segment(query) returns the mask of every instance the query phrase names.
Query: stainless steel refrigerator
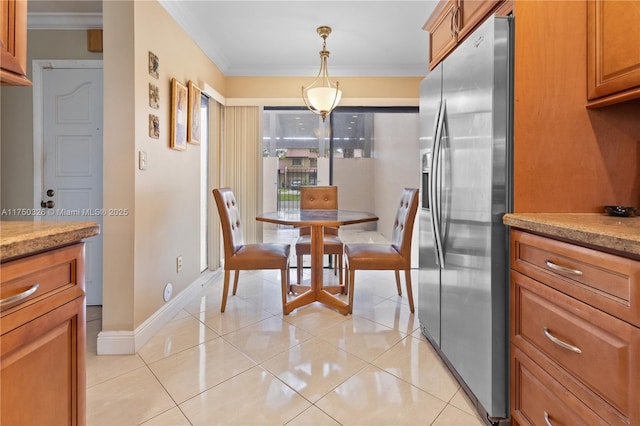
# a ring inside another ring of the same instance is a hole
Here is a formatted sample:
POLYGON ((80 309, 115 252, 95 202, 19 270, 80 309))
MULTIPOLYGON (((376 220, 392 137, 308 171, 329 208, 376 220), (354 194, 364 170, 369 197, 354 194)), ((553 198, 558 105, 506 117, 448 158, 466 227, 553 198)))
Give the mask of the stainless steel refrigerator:
POLYGON ((508 234, 501 217, 512 210, 512 33, 513 19, 504 17, 492 17, 484 23, 422 80, 420 92, 421 207, 419 211, 420 246, 419 251, 419 318, 422 331, 464 386, 478 409, 494 422, 508 417, 508 234))

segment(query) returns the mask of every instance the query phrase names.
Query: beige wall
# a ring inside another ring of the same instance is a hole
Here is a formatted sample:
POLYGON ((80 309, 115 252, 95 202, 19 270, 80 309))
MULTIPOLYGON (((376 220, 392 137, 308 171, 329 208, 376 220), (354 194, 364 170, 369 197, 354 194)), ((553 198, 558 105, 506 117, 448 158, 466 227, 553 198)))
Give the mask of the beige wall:
MULTIPOLYGON (((341 105, 354 106, 382 106, 391 105, 410 106, 417 105, 419 96, 419 84, 423 77, 338 77, 332 77, 332 81, 338 81, 343 93, 341 105)), ((301 94, 301 87, 310 83, 313 77, 226 77, 226 95, 231 102, 268 105, 303 105, 301 94)))
POLYGON ((129 216, 103 217, 103 305, 102 320, 103 330, 134 330, 134 275, 136 258, 134 249, 136 205, 135 200, 135 163, 134 159, 135 147, 134 135, 135 127, 135 97, 133 73, 134 67, 133 41, 134 35, 133 2, 107 2, 103 5, 104 87, 103 114, 103 208, 126 208, 129 212, 129 216))
POLYGON ((170 121, 170 85, 172 77, 186 85, 187 81, 205 82, 219 92, 224 94, 224 77, 157 2, 104 2, 103 9, 105 60, 104 207, 128 208, 133 214, 128 217, 105 218, 103 330, 133 330, 154 314, 164 303, 162 296, 165 283, 172 282, 175 296, 200 276, 200 217, 199 206, 200 146, 189 144, 185 152, 169 149, 170 121), (148 86, 150 82, 160 87, 160 110, 154 110, 148 105, 148 86), (160 140, 148 137, 148 116, 152 113, 160 117, 160 140), (159 59, 159 79, 155 79, 148 74, 148 51, 155 53, 159 59), (137 170, 138 151, 147 152, 147 171, 137 170), (183 258, 183 269, 179 274, 176 270, 176 258, 180 254, 183 258))
MULTIPOLYGON (((0 90, 1 112, 0 139, 1 159, 1 179, 0 204, 4 209, 33 208, 34 193, 33 147, 33 87, 16 87, 2 86, 0 90)), ((50 60, 61 59, 102 59, 102 53, 87 52, 86 30, 28 30, 27 74, 31 80, 31 64, 34 59, 50 60)), ((1 220, 33 220, 31 216, 9 216, 3 215, 1 220)))

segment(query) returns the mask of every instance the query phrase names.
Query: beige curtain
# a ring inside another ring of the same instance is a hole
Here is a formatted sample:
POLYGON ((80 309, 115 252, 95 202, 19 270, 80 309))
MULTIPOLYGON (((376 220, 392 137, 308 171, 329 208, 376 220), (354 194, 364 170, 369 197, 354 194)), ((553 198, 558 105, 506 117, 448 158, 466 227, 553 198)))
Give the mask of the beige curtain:
POLYGON ((254 219, 262 210, 262 108, 254 106, 233 106, 224 108, 224 142, 222 146, 222 179, 221 186, 232 188, 238 203, 241 214, 244 238, 246 243, 262 242, 262 224, 254 219))
POLYGON ((219 217, 212 192, 214 188, 220 187, 222 155, 221 151, 223 130, 223 120, 224 110, 223 106, 212 98, 209 98, 209 144, 208 155, 209 169, 208 184, 209 188, 208 209, 209 213, 208 234, 208 265, 210 270, 216 270, 221 267, 222 248, 221 247, 221 230, 219 217))

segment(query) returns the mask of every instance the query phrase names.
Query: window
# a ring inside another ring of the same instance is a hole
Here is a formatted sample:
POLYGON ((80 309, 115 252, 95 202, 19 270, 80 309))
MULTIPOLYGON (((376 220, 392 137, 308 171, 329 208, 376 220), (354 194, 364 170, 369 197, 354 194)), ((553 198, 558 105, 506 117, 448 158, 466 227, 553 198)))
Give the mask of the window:
POLYGON ((291 160, 290 165, 300 166, 305 163, 304 158, 308 158, 307 164, 312 165, 317 164, 317 158, 329 158, 332 146, 334 158, 372 158, 374 151, 374 118, 376 113, 418 113, 418 107, 338 107, 323 123, 320 117, 305 109, 291 108, 265 107, 263 137, 263 155, 267 157, 292 158, 293 154, 302 156, 291 160))
POLYGON ((368 210, 369 206, 360 206, 359 200, 372 198, 364 195, 363 187, 374 188, 374 169, 386 170, 384 165, 394 161, 397 151, 394 146, 394 137, 403 141, 416 141, 418 107, 399 108, 395 107, 339 107, 323 123, 320 117, 303 108, 264 107, 263 154, 268 174, 264 178, 264 182, 274 182, 269 194, 264 194, 263 200, 277 199, 277 205, 273 204, 278 210, 297 208, 299 187, 303 185, 339 185, 343 190, 342 198, 348 208, 368 210), (375 139, 380 143, 379 154, 383 158, 375 158, 375 139), (416 119, 407 121, 394 113, 403 113, 416 119), (350 194, 349 187, 358 187, 361 194, 350 194))

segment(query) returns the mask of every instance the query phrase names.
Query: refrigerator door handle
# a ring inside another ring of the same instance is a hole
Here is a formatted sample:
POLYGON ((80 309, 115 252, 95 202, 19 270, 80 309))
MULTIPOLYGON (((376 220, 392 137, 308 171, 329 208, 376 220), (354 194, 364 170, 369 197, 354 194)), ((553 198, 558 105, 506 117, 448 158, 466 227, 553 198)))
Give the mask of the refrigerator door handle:
POLYGON ((438 136, 439 138, 438 128, 440 120, 440 115, 442 103, 441 100, 438 104, 437 111, 435 115, 433 129, 433 133, 431 151, 431 155, 429 161, 429 169, 430 173, 428 175, 428 197, 429 205, 431 209, 431 219, 432 229, 434 226, 434 201, 435 203, 434 190, 435 176, 434 174, 435 170, 436 154, 435 156, 436 151, 438 136))
MULTIPOLYGON (((442 108, 442 101, 440 101, 435 116, 433 130, 430 165, 430 172, 428 176, 428 193, 430 209, 431 224, 433 235, 435 240, 437 225, 438 221, 436 215, 437 214, 436 205, 435 189, 437 152, 438 142, 440 135, 439 131, 440 129, 440 120, 442 108)), ((439 255, 439 248, 437 245, 437 241, 434 241, 435 245, 435 249, 434 252, 436 264, 438 264, 440 256, 439 255)))
POLYGON ((441 214, 439 200, 440 202, 440 173, 441 175, 440 165, 442 141, 442 135, 446 112, 446 102, 444 99, 440 105, 440 109, 438 115, 438 121, 434 138, 434 145, 432 151, 432 166, 430 178, 430 190, 432 201, 432 224, 435 240, 436 262, 442 267, 444 267, 444 257, 441 230, 441 214))

